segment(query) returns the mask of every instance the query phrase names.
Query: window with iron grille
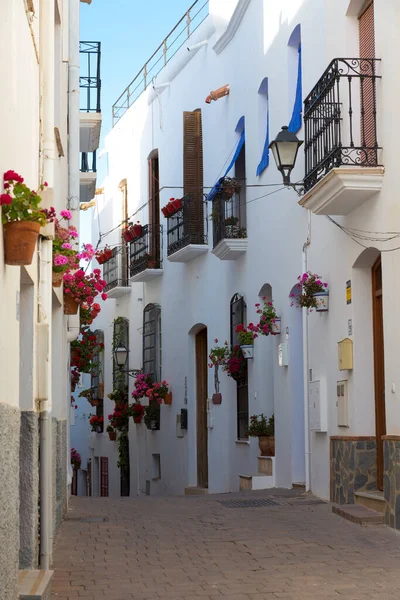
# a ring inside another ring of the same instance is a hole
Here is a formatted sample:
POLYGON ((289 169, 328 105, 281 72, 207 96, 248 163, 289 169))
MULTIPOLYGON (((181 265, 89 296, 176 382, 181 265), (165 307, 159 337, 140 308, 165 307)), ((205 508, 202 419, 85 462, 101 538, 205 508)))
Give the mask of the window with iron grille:
POLYGON ((128 392, 129 382, 129 374, 126 372, 127 368, 121 369, 119 368, 115 360, 114 352, 117 347, 124 347, 127 349, 129 357, 129 320, 123 317, 119 317, 114 320, 113 337, 112 359, 113 361, 113 390, 120 390, 126 393, 128 392))
MULTIPOLYGON (((161 307, 156 304, 150 304, 145 307, 143 315, 143 372, 149 374, 154 382, 161 381, 162 360, 161 359, 162 354, 161 341, 161 307)), ((160 405, 155 401, 151 401, 151 405, 156 412, 158 417, 158 429, 160 418, 160 405)))
MULTIPOLYGON (((103 406, 104 396, 104 350, 95 355, 93 359, 94 362, 94 366, 91 372, 91 387, 93 391, 92 397, 99 400, 99 403, 96 408, 96 415, 99 417, 103 417, 104 410, 103 406)), ((104 332, 100 330, 96 330, 94 333, 96 336, 96 344, 104 344, 104 332)))
MULTIPOLYGON (((247 439, 247 432, 249 417, 248 388, 248 378, 247 361, 242 379, 237 381, 237 439, 247 439)), ((246 323, 246 304, 243 297, 239 294, 235 294, 232 298, 230 304, 230 329, 231 337, 230 341, 232 347, 239 345, 236 330, 237 325, 246 323)))

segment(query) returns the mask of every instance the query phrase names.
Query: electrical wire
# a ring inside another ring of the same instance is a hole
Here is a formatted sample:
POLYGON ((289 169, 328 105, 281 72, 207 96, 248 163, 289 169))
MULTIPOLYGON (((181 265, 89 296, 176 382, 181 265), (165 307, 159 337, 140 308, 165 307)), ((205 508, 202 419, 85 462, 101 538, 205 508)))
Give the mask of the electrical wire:
MULTIPOLYGON (((326 218, 340 229, 357 244, 365 249, 371 248, 368 246, 362 243, 341 225, 331 217, 326 215, 325 216, 326 218)), ((400 250, 400 246, 397 247, 384 249, 377 249, 382 253, 389 252, 393 252, 399 250, 400 250)), ((370 241, 380 241, 378 240, 370 239, 370 241)), ((397 235, 390 239, 393 239, 398 236, 397 235)), ((367 239, 362 240, 367 242, 367 239)), ((391 241, 389 240, 383 240, 386 241, 391 241)))

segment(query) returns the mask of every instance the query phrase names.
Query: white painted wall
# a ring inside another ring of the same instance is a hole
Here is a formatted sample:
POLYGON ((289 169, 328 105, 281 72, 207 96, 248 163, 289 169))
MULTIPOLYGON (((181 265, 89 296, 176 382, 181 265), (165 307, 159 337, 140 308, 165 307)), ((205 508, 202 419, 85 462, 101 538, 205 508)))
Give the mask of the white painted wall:
MULTIPOLYGON (((166 258, 166 230, 164 234, 163 276, 147 284, 133 284, 131 294, 118 301, 109 300, 95 325, 107 331, 115 317, 123 314, 131 319, 131 369, 140 365, 141 335, 136 326, 140 327, 142 309, 151 301, 162 305, 163 375, 172 385, 174 399, 171 407, 162 406, 161 430, 155 434, 134 425, 130 435, 132 461, 136 461, 137 469, 132 469, 131 493, 143 491, 153 453, 161 453, 162 480, 151 483, 151 493, 182 493, 185 487, 196 485, 194 342, 191 332, 197 324, 207 325, 210 348, 214 338, 229 339, 229 301, 236 291, 244 295, 248 308, 248 321, 254 319, 259 290, 267 282, 272 286, 274 302, 282 321, 282 335, 278 338, 256 340, 255 358, 249 369, 249 413, 276 412, 276 485, 287 487, 304 477, 303 388, 302 326, 299 311, 290 307, 289 294, 302 268, 302 250, 307 234, 307 216, 293 190, 250 186, 280 184, 281 180, 273 161, 259 179, 254 175, 260 159, 266 120, 259 106, 258 88, 265 76, 269 78, 270 140, 291 117, 293 62, 287 42, 296 26, 300 23, 303 61, 303 98, 316 83, 331 60, 339 56, 358 56, 358 18, 346 14, 350 1, 286 0, 278 4, 251 0, 230 42, 217 53, 213 48, 220 31, 187 62, 187 49, 180 51, 158 79, 172 82, 153 102, 151 92, 143 93, 105 139, 110 171, 98 206, 102 233, 117 225, 120 218, 118 183, 127 178, 130 214, 148 201, 147 157, 154 148, 159 152, 161 207, 172 196, 180 196, 182 183, 182 112, 202 108, 203 129, 204 187, 211 187, 223 170, 238 138, 234 128, 242 114, 245 118, 246 142, 248 250, 236 262, 220 261, 209 252, 187 264, 170 263, 166 258), (183 439, 176 439, 175 416, 184 407, 188 408, 189 428, 183 439), (229 82, 231 95, 209 105, 203 102, 209 91, 229 82), (278 343, 289 341, 290 363, 286 368, 278 366, 278 343), (185 376, 188 383, 187 405, 183 404, 185 376)), ((308 266, 330 284, 330 311, 325 314, 309 314, 309 366, 314 380, 326 379, 328 410, 328 433, 311 433, 311 482, 314 493, 329 498, 329 435, 374 435, 374 411, 370 279, 369 264, 353 267, 363 249, 322 216, 312 216, 308 266), (349 380, 350 427, 344 430, 336 425, 336 380, 349 380), (354 371, 346 373, 338 371, 337 342, 348 335, 348 319, 353 319, 354 371), (353 303, 346 305, 345 285, 350 278, 353 285, 353 303)), ((399 85, 393 56, 399 43, 393 29, 399 21, 400 7, 393 1, 376 0, 376 54, 382 58, 382 80, 378 85, 378 133, 384 152, 385 177, 382 192, 339 222, 351 227, 373 231, 400 231, 400 216, 396 197, 397 157, 396 138, 390 132, 398 130, 399 115, 395 105, 399 85)), ((238 474, 256 472, 257 443, 236 444, 236 400, 234 383, 221 374, 222 406, 212 406, 214 425, 209 431, 209 488, 211 492, 238 490, 238 474)), ((400 326, 395 316, 398 293, 399 252, 383 255, 387 423, 390 433, 400 432, 400 414, 397 393, 388 394, 392 382, 399 388, 397 361, 400 326)), ((303 179, 303 156, 300 152, 292 181, 303 179)), ((104 241, 110 244, 119 243, 119 231, 114 231, 104 241)), ((98 215, 93 216, 93 242, 98 240, 98 215)), ((210 35, 209 22, 196 32, 199 38, 210 35)), ((147 205, 134 218, 147 224, 147 205)), ((213 390, 213 378, 210 370, 209 395, 213 390)), ((212 249, 212 228, 210 222, 209 243, 212 249)), ((110 385, 106 374, 106 392, 110 385)), ((238 7, 248 4, 239 0, 238 7)))

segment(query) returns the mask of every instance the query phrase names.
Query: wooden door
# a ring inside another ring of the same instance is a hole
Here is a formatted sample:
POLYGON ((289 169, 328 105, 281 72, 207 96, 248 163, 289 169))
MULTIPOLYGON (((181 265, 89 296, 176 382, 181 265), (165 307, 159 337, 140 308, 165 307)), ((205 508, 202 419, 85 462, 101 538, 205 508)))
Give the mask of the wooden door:
POLYGON ((386 433, 385 392, 384 353, 383 312, 382 302, 383 298, 382 291, 382 279, 381 258, 379 257, 372 268, 372 287, 373 309, 373 330, 374 352, 374 371, 375 393, 375 410, 376 432, 377 454, 377 488, 383 491, 383 443, 382 438, 386 433))
POLYGON ((101 457, 100 460, 100 496, 103 497, 108 497, 108 457, 101 457))
POLYGON ((208 487, 208 441, 207 418, 207 403, 208 371, 207 328, 203 328, 196 336, 195 344, 196 348, 196 393, 197 415, 197 475, 199 487, 208 487))

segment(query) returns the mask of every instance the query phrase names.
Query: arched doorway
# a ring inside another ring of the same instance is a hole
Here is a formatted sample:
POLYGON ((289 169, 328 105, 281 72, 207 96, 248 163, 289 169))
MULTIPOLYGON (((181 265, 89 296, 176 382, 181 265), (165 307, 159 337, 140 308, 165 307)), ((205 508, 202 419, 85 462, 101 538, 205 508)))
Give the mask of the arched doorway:
POLYGON ((207 418, 208 375, 208 352, 207 327, 202 327, 197 333, 195 337, 195 355, 196 377, 196 417, 197 475, 197 487, 208 488, 208 441, 207 418))

